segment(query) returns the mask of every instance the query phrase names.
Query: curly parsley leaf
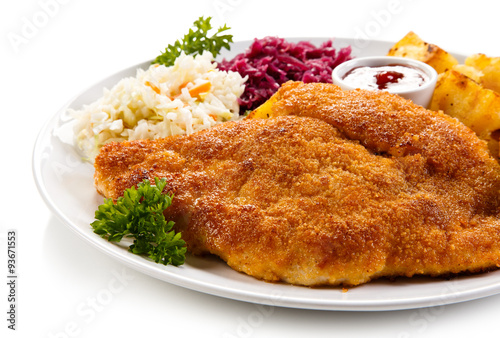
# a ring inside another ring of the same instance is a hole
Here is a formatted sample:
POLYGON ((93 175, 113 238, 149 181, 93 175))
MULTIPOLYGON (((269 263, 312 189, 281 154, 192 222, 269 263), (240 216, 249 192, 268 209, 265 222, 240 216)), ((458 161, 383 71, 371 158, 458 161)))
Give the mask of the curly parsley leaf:
POLYGON ((208 36, 209 32, 212 28, 211 22, 211 17, 206 18, 205 20, 203 16, 193 23, 195 30, 189 29, 188 34, 184 35, 182 41, 177 40, 173 45, 168 45, 164 52, 155 59, 153 63, 161 64, 167 66, 172 66, 174 63, 176 58, 183 52, 188 55, 194 55, 201 54, 205 51, 210 51, 215 58, 223 47, 230 50, 230 43, 233 42, 232 35, 226 34, 221 36, 220 34, 230 29, 230 28, 225 25, 218 28, 217 32, 210 36, 208 36))
POLYGON ((155 185, 151 185, 149 179, 138 184, 137 189, 133 187, 126 190, 123 196, 118 198, 115 204, 112 199, 105 199, 95 212, 95 220, 91 225, 96 233, 112 242, 119 242, 125 237, 134 238, 133 244, 128 248, 135 254, 146 255, 157 263, 166 265, 171 264, 177 266, 183 264, 185 260, 186 244, 181 238, 181 234, 171 230, 175 222, 165 220, 163 211, 171 205, 173 196, 161 193, 166 185, 166 180, 155 178, 155 185))

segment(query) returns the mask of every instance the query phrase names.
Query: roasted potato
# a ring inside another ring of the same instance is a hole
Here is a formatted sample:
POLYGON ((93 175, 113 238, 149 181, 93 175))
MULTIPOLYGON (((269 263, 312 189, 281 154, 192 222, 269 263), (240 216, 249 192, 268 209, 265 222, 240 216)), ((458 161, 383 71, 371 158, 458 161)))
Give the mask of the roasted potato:
POLYGON ((489 57, 483 54, 475 54, 468 57, 465 61, 465 65, 473 68, 482 73, 482 75, 479 81, 484 87, 495 91, 500 94, 500 57, 489 57))
POLYGON ((392 56, 405 57, 421 61, 426 63, 433 67, 439 74, 449 69, 458 64, 458 60, 450 54, 436 45, 425 42, 419 36, 413 32, 410 32, 394 45, 389 51, 387 55, 392 56))
POLYGON ((269 99, 254 110, 248 114, 246 118, 249 119, 264 119, 268 118, 273 117, 273 113, 271 109, 273 105, 277 100, 277 93, 273 94, 269 99))
POLYGON ((470 66, 463 64, 459 64, 454 66, 451 69, 465 75, 471 79, 478 83, 481 83, 481 80, 483 76, 483 73, 479 70, 471 66, 470 66))
POLYGON ((454 70, 449 70, 439 75, 435 90, 429 108, 436 111, 441 111, 459 120, 474 131, 479 137, 488 143, 488 147, 491 153, 495 158, 499 159, 499 144, 498 139, 500 132, 500 95, 492 90, 485 88, 467 76, 454 70))

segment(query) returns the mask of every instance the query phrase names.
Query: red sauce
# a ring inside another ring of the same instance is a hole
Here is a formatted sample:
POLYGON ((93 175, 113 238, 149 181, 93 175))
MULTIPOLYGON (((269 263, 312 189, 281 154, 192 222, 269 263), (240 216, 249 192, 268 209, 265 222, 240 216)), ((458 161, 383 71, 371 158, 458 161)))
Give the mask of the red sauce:
POLYGON ((410 66, 399 64, 390 64, 392 65, 373 67, 358 67, 351 70, 344 76, 344 80, 353 86, 364 89, 371 89, 401 91, 415 88, 423 85, 428 80, 428 76, 421 70, 410 66))
POLYGON ((394 71, 384 71, 377 73, 375 76, 377 85, 379 90, 386 89, 387 89, 389 83, 398 83, 400 79, 404 78, 404 74, 400 72, 394 71))

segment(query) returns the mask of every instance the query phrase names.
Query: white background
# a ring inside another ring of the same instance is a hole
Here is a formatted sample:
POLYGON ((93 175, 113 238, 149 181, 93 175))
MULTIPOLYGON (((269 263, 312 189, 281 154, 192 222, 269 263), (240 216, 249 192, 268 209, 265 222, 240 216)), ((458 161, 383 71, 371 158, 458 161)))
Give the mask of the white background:
POLYGON ((123 337, 141 336, 272 337, 442 337, 499 336, 500 295, 463 303, 426 309, 383 312, 312 311, 274 307, 262 313, 256 305, 212 296, 174 286, 126 268, 85 243, 49 212, 38 193, 32 177, 31 160, 33 145, 42 124, 70 99, 97 81, 131 65, 151 59, 185 33, 200 15, 212 16, 214 27, 227 23, 235 40, 246 40, 273 34, 282 37, 345 37, 397 41, 411 29, 426 40, 451 51, 466 54, 480 52, 500 57, 499 28, 499 5, 493 1, 337 1, 293 1, 249 0, 164 1, 155 0, 127 1, 85 0, 1 1, 0 8, 1 161, 0 238, 0 337, 123 337), (12 228, 18 231, 18 274, 17 331, 7 330, 7 266, 6 231, 12 228), (111 299, 92 307, 92 300, 113 290, 111 299), (123 273, 126 279, 116 278, 123 273))

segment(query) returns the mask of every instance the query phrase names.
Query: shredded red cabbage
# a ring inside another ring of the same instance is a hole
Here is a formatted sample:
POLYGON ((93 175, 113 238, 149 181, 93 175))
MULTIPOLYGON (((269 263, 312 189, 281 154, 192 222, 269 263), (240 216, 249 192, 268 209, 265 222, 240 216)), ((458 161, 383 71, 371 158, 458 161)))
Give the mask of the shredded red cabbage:
POLYGON ((255 39, 251 46, 243 53, 239 54, 230 60, 223 60, 218 65, 219 69, 225 71, 234 71, 240 73, 243 77, 248 75, 248 79, 245 83, 245 90, 239 101, 242 114, 247 110, 253 110, 263 103, 275 93, 282 84, 290 80, 308 83, 314 82, 331 83, 332 70, 339 64, 352 58, 350 46, 342 48, 337 52, 332 46, 332 40, 322 43, 320 47, 315 47, 312 43, 305 41, 291 43, 282 38, 274 37, 266 37, 262 39, 255 39))

